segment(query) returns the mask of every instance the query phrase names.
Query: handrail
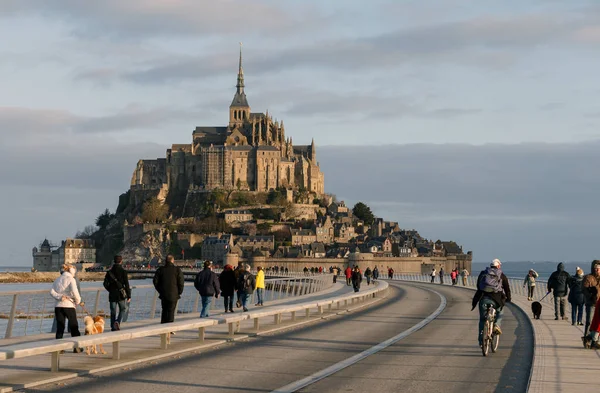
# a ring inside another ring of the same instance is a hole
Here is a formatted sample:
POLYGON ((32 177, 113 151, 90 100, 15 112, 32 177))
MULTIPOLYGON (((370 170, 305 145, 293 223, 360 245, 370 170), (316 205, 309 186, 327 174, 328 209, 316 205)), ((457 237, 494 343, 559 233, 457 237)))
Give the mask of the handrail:
POLYGON ((223 324, 229 324, 229 337, 233 338, 237 330, 234 324, 238 324, 244 320, 255 319, 254 326, 258 331, 259 318, 275 316, 275 323, 280 324, 282 314, 291 313, 293 322, 295 320, 297 311, 304 310, 308 319, 312 308, 318 308, 318 313, 322 314, 326 305, 330 307, 337 302, 338 308, 342 300, 346 305, 348 301, 365 300, 370 297, 374 297, 388 290, 388 283, 384 281, 378 281, 373 287, 365 291, 351 293, 322 301, 313 301, 247 312, 233 316, 225 316, 181 321, 165 324, 158 324, 119 331, 105 333, 101 335, 84 336, 55 340, 47 340, 43 342, 20 344, 0 347, 0 360, 26 357, 51 353, 51 371, 58 372, 60 351, 75 348, 79 348, 89 345, 109 343, 113 343, 113 359, 120 359, 120 343, 124 341, 152 336, 159 334, 161 338, 161 349, 167 349, 169 342, 170 333, 184 330, 199 329, 199 339, 203 343, 206 327, 223 324))

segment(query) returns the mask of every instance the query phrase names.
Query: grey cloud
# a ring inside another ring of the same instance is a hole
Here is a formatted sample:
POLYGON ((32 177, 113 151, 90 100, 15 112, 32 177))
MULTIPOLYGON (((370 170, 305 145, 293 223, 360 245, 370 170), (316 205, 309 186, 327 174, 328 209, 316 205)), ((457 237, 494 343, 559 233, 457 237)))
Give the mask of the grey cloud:
POLYGON ((291 31, 302 27, 301 21, 305 21, 316 11, 298 7, 292 12, 285 11, 280 7, 268 2, 260 1, 249 2, 240 0, 218 1, 183 0, 176 3, 151 0, 130 0, 126 1, 114 0, 95 1, 61 0, 50 1, 40 0, 3 0, 0 4, 0 15, 7 16, 18 14, 39 14, 70 23, 73 27, 73 32, 79 36, 98 37, 114 37, 120 39, 129 39, 148 37, 181 35, 192 36, 203 35, 208 37, 220 34, 233 34, 263 32, 267 33, 291 31))
POLYGON ((21 140, 26 140, 30 136, 41 136, 60 135, 65 136, 69 134, 121 132, 125 130, 136 129, 154 129, 171 123, 193 118, 197 113, 191 109, 157 108, 148 109, 131 105, 116 113, 100 116, 86 116, 76 115, 70 112, 62 110, 54 110, 13 107, 0 107, 0 139, 8 143, 15 143, 21 140))

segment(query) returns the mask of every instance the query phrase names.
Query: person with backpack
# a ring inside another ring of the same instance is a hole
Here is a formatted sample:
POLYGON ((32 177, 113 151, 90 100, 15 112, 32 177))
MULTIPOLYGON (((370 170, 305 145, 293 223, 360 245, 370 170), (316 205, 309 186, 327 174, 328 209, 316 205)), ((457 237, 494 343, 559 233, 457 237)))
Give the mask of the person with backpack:
POLYGON ((211 261, 205 261, 203 265, 204 269, 196 275, 194 282, 194 286, 199 293, 201 298, 202 307, 200 315, 200 318, 204 318, 209 317, 209 311, 213 296, 218 299, 220 291, 220 283, 217 275, 212 270, 213 266, 211 261))
POLYGON ((370 285, 371 280, 372 276, 372 272, 370 268, 371 267, 367 267, 364 274, 367 281, 367 285, 370 285))
POLYGON ((489 266, 479 274, 477 281, 477 290, 472 301, 472 311, 478 304, 480 318, 479 318, 478 341, 480 346, 482 346, 482 334, 485 321, 485 315, 489 304, 496 309, 496 319, 493 331, 497 334, 502 334, 501 327, 504 306, 506 302, 511 302, 511 293, 508 279, 501 269, 501 261, 498 259, 494 259, 489 266))
POLYGON ((106 273, 103 284, 104 288, 108 291, 109 295, 110 317, 110 321, 111 331, 116 331, 120 330, 120 326, 127 311, 131 298, 131 290, 128 279, 127 273, 122 266, 122 258, 120 255, 116 255, 113 260, 114 262, 110 270, 106 273), (118 306, 119 311, 118 316, 116 310, 118 306))
POLYGON ((583 326, 583 309, 585 301, 583 293, 583 271, 581 268, 577 267, 575 276, 571 277, 568 283, 569 287, 569 291, 568 300, 571 306, 572 314, 571 325, 583 326))
POLYGON ((547 289, 548 293, 553 292, 555 312, 555 320, 559 320, 559 310, 560 312, 560 317, 564 320, 569 320, 565 315, 566 297, 568 293, 568 283, 570 279, 570 275, 564 270, 564 265, 562 262, 557 265, 557 270, 551 274, 547 284, 547 289))
POLYGON ((250 265, 244 265, 244 270, 240 270, 237 287, 244 313, 248 311, 247 304, 248 306, 248 301, 254 290, 256 283, 255 276, 250 273, 250 265))
POLYGON ((533 300, 533 296, 536 284, 536 280, 538 277, 538 273, 536 272, 532 269, 530 269, 527 275, 524 280, 523 287, 527 286, 528 288, 528 300, 531 301, 533 300))

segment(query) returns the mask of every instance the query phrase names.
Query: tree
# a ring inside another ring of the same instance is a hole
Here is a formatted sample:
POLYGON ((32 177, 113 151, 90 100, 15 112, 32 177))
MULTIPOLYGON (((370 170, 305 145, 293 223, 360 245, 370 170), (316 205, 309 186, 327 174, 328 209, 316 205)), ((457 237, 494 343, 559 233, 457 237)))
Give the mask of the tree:
POLYGON ((357 202, 359 203, 356 203, 352 210, 353 214, 361 220, 367 225, 372 225, 374 221, 375 218, 370 208, 365 204, 361 202, 357 202))
POLYGON ((88 225, 82 230, 84 231, 78 231, 75 236, 76 239, 90 239, 94 233, 98 230, 98 228, 92 225, 88 225))
POLYGON ((168 211, 168 206, 163 204, 157 198, 152 198, 147 201, 143 204, 141 217, 144 222, 155 223, 164 221, 167 217, 168 211))
POLYGON ((110 222, 114 217, 114 215, 110 213, 109 209, 107 207, 103 213, 98 216, 95 222, 98 227, 102 229, 107 227, 110 222))

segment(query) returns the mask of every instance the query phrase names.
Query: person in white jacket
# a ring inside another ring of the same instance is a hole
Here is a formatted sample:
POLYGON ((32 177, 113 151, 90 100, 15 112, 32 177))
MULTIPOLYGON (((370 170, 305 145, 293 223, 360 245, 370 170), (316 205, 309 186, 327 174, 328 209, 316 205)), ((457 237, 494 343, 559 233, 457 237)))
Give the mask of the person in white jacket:
MULTIPOLYGON (((55 317, 57 322, 56 339, 63 338, 65 326, 65 317, 68 321, 70 332, 72 337, 80 336, 80 332, 78 328, 78 323, 76 313, 76 305, 83 305, 80 294, 77 287, 75 278, 76 268, 72 265, 66 264, 62 266, 63 273, 54 282, 49 294, 56 300, 55 311, 55 317)), ((81 352, 76 350, 75 352, 81 352)))

